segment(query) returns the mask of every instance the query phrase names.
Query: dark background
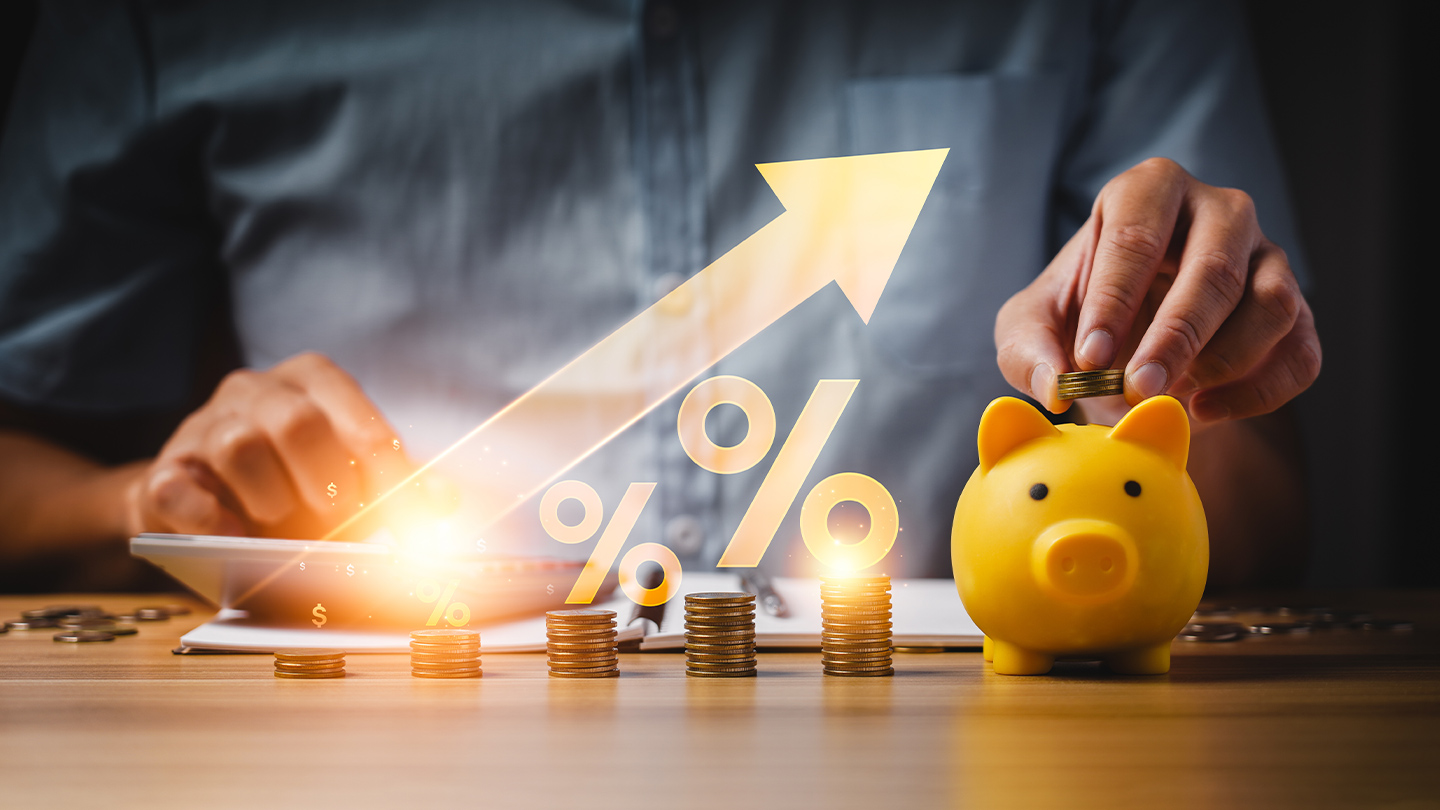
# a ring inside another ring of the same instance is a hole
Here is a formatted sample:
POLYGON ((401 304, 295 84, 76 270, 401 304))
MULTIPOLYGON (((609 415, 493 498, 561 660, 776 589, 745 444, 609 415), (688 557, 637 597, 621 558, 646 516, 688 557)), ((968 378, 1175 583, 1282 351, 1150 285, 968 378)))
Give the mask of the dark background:
MULTIPOLYGON (((1435 374, 1426 322, 1434 328, 1433 264, 1424 252, 1435 218, 1433 136, 1423 123, 1440 97, 1431 81, 1436 76, 1435 5, 1417 0, 1343 3, 1249 0, 1247 9, 1275 135, 1283 158, 1314 283, 1311 299, 1325 351, 1325 367, 1315 386, 1298 399, 1310 473, 1312 555, 1308 579, 1314 586, 1440 586, 1440 533, 1433 522, 1436 444, 1423 389, 1435 374)), ((35 18, 36 0, 0 0, 0 132, 14 79, 35 18)))

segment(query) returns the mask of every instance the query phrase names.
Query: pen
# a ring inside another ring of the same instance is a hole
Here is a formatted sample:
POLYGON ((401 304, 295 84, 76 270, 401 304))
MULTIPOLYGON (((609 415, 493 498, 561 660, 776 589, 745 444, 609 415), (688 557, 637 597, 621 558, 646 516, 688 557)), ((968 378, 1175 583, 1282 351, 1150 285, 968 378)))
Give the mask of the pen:
MULTIPOLYGON (((665 609, 665 603, 651 606, 636 605, 631 617, 626 624, 628 626, 634 624, 637 619, 647 619, 653 622, 657 630, 662 626, 665 609)), ((642 588, 649 589, 657 587, 663 582, 664 572, 660 570, 652 568, 640 584, 642 588)))
POLYGON ((748 571, 741 575, 742 588, 755 592, 763 609, 770 615, 781 618, 789 617, 788 607, 779 593, 774 589, 772 581, 766 573, 757 568, 748 571))

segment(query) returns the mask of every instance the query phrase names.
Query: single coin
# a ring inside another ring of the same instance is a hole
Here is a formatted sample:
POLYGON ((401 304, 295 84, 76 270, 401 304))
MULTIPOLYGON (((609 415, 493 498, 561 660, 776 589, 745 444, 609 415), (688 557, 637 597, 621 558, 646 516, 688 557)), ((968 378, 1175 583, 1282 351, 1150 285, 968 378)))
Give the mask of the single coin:
POLYGON ((409 659, 413 662, 440 663, 444 664, 449 663, 474 663, 480 661, 480 656, 476 655, 452 655, 433 653, 420 653, 412 652, 409 659))
POLYGON ((480 671, 481 667, 478 662, 469 662, 461 664, 440 664, 411 662, 412 672, 426 672, 439 673, 480 671))
POLYGON ((1263 635, 1277 635, 1309 633, 1312 628, 1311 623, 1300 621, 1292 622, 1263 622, 1250 625, 1249 629, 1251 633, 1263 635))
POLYGON ((606 670, 618 665, 618 659, 598 662, 573 662, 559 661, 551 659, 547 661, 551 670, 571 672, 594 671, 606 670))
POLYGON ((567 623, 574 623, 600 621, 614 621, 617 615, 614 610, 592 609, 568 609, 547 611, 546 616, 547 620, 563 621, 567 623))
POLYGON ((617 666, 616 669, 608 670, 608 672, 557 672, 557 670, 550 670, 550 677, 619 677, 621 671, 617 666))
POLYGON ((1238 640, 1250 631, 1246 626, 1235 622, 1195 622, 1187 625, 1179 635, 1180 639, 1189 641, 1210 642, 1226 642, 1238 640))
POLYGON ((882 628, 869 632, 845 632, 830 630, 822 630, 821 639, 822 643, 829 641, 840 643, 865 643, 877 641, 889 642, 893 636, 890 628, 882 628))
POLYGON ((1414 631, 1414 623, 1410 620, 1381 620, 1371 619, 1359 623, 1359 629, 1376 632, 1408 633, 1414 631))
POLYGON ((341 658, 345 657, 345 652, 340 650, 319 648, 299 648, 297 649, 283 649, 274 651, 274 655, 277 659, 291 661, 302 661, 309 660, 341 658))
POLYGON ((476 640, 450 643, 442 642, 435 642, 411 641, 409 645, 412 650, 423 651, 454 650, 477 650, 481 649, 481 644, 476 640))
POLYGON ((132 625, 123 625, 111 623, 105 623, 93 626, 86 626, 81 629, 93 630, 103 632, 108 632, 116 636, 125 636, 136 635, 139 629, 132 625))
POLYGON ((946 651, 946 648, 942 646, 913 646, 907 645, 893 647, 893 652, 900 654, 925 654, 942 653, 946 651))
POLYGON ((686 621, 707 622, 724 622, 740 620, 753 620, 757 613, 752 609, 742 611, 712 612, 686 611, 684 617, 686 621))
POLYGON ((273 673, 275 677, 286 679, 323 679, 344 678, 346 674, 343 669, 332 672, 322 672, 318 673, 310 672, 294 672, 277 670, 273 673))
POLYGON ((472 671, 458 672, 446 672, 448 673, 420 671, 412 669, 412 676, 420 678, 441 679, 470 679, 483 677, 483 672, 478 669, 472 671))
POLYGON ((552 626, 547 628, 546 632, 550 635, 577 636, 602 636, 613 635, 618 631, 613 624, 590 627, 560 627, 552 626))
POLYGON ((687 674, 718 674, 741 675, 758 671, 754 665, 723 667, 704 667, 692 663, 687 665, 686 670, 687 674))
POLYGON ((758 676, 758 670, 753 668, 738 672, 711 672, 692 670, 687 668, 686 673, 688 677, 709 678, 745 678, 758 676))
POLYGON ((41 617, 39 618, 24 618, 6 622, 7 628, 21 630, 54 628, 58 627, 58 619, 41 617))
POLYGON ((713 606, 721 606, 754 604, 756 599, 754 594, 738 592, 703 592, 685 595, 685 603, 687 607, 700 605, 713 606))
POLYGON ((684 629, 689 632, 714 634, 718 633, 753 632, 755 627, 753 620, 724 624, 698 624, 690 622, 684 622, 684 629))
POLYGON ((568 644, 549 642, 546 646, 546 652, 551 653, 586 654, 615 653, 618 645, 613 643, 595 644, 568 644))
POLYGON ((467 642, 480 643, 480 632, 472 630, 441 628, 434 629, 426 629, 412 630, 410 634, 411 640, 432 643, 444 643, 467 642))
POLYGON ((303 674, 321 675, 328 674, 343 673, 346 668, 342 665, 338 666, 322 667, 297 668, 280 665, 276 665, 274 671, 278 673, 303 674))
POLYGON ((875 671, 847 671, 824 669, 824 675, 844 677, 875 677, 890 676, 894 674, 894 668, 875 671))
POLYGON ((301 670, 317 668, 342 667, 345 666, 345 660, 342 658, 335 659, 296 661, 289 661, 277 659, 273 663, 274 667, 301 670))
POLYGON ((860 660, 882 656, 890 656, 894 650, 888 645, 868 649, 860 648, 844 649, 826 648, 822 647, 822 659, 831 660, 860 660))
POLYGON ((753 648, 747 650, 739 650, 729 653, 709 653, 694 651, 686 651, 686 661, 715 663, 755 661, 756 652, 753 648))
POLYGON ((113 634, 106 632, 86 630, 67 630, 53 634, 54 641, 69 642, 101 642, 112 641, 117 637, 113 634))
POLYGON ((21 617, 25 619, 39 619, 48 618, 57 620, 71 614, 69 606, 49 606, 41 608, 28 609, 21 612, 21 617))
POLYGON ((116 626, 115 622, 109 618, 68 616, 58 620, 58 626, 65 629, 105 629, 116 626))

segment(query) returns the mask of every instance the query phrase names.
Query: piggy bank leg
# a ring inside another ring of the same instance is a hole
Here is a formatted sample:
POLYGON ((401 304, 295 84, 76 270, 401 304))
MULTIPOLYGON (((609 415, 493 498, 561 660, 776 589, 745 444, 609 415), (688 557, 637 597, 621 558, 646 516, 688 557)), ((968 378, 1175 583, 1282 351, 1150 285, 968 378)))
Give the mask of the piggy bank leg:
POLYGON ((1164 674, 1170 670, 1170 645, 1168 642, 1108 656, 1104 660, 1104 664, 1112 671, 1120 674, 1145 675, 1164 674))
POLYGON ((1052 668, 1055 656, 1025 650, 1008 642, 993 638, 990 642, 992 655, 993 670, 996 674, 1013 675, 1033 675, 1044 674, 1052 668))
POLYGON ((983 636, 983 644, 982 653, 984 661, 989 662, 993 662, 994 658, 993 648, 991 639, 987 636, 983 636))

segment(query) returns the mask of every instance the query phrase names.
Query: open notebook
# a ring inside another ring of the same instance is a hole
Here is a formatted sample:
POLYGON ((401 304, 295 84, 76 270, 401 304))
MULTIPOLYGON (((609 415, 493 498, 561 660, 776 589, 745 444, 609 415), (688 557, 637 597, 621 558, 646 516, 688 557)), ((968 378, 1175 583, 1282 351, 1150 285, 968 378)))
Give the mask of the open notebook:
MULTIPOLYGON (((286 648, 330 648, 355 653, 408 652, 408 635, 402 631, 377 632, 330 629, 261 627, 246 623, 244 613, 223 610, 216 618, 183 635, 178 653, 241 652, 267 653, 286 648)), ((902 646, 972 647, 981 645, 982 634, 965 612, 952 579, 901 579, 892 581, 893 643, 902 646)), ((670 600, 659 626, 645 620, 630 622, 636 607, 617 590, 615 598, 596 606, 616 611, 620 622, 619 641, 639 643, 642 651, 683 649, 684 593, 738 590, 740 581, 735 573, 685 573, 681 593, 670 600)), ((781 619, 758 610, 756 622, 758 647, 819 647, 821 623, 818 580, 777 578, 773 586, 786 601, 791 616, 781 619)), ((484 653, 540 652, 545 650, 545 618, 541 616, 479 626, 484 653)))

